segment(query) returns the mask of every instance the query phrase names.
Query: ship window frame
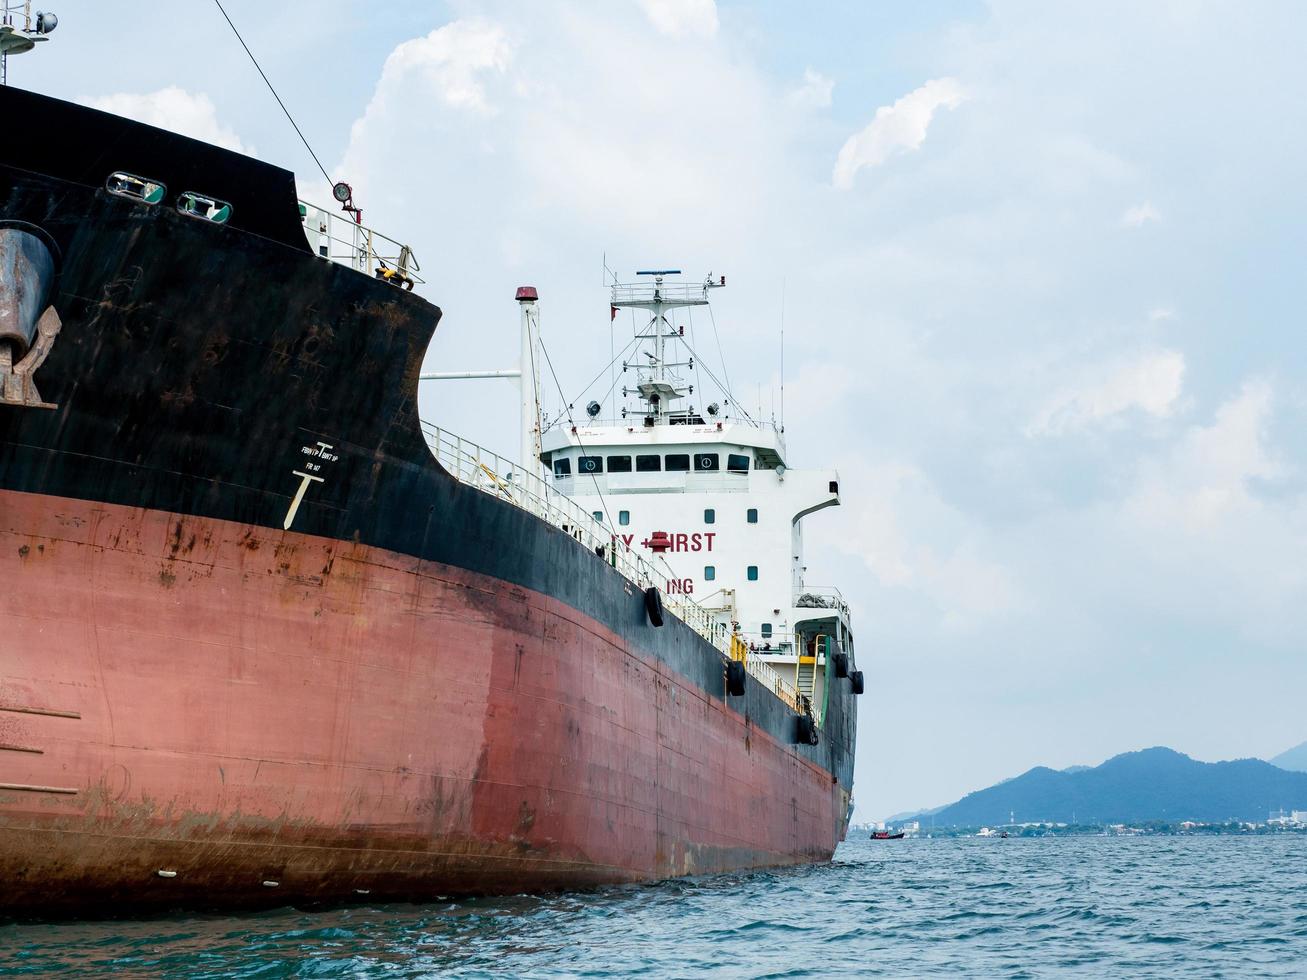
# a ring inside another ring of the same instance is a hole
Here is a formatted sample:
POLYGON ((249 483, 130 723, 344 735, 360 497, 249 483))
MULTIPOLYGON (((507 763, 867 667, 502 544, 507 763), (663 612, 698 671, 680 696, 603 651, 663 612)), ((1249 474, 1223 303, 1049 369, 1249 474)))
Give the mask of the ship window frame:
POLYGON ((694 466, 694 472, 720 472, 720 453, 695 453, 693 462, 694 466))
POLYGON ((624 526, 630 526, 630 512, 627 510, 619 510, 619 525, 624 526))
POLYGON ((761 625, 761 637, 764 639, 771 639, 773 636, 773 624, 769 622, 763 622, 761 625))
POLYGON ((690 472, 691 468, 691 458, 689 453, 670 453, 665 456, 664 464, 666 471, 673 472, 690 472), (680 465, 683 460, 685 465, 680 465))
POLYGON ((746 567, 746 580, 748 581, 755 582, 759 580, 759 566, 751 565, 746 567))
POLYGON ((716 523, 716 519, 715 508, 705 508, 703 520, 705 525, 711 525, 716 523))
POLYGON ((184 191, 178 195, 175 206, 178 213, 186 217, 204 221, 211 224, 222 225, 229 223, 233 209, 230 203, 196 191, 184 191), (212 206, 207 212, 201 213, 183 206, 186 201, 212 206))
POLYGON ((704 581, 715 581, 716 573, 716 569, 714 565, 706 565, 704 568, 704 581))
POLYGON ((632 458, 630 455, 608 455, 606 459, 607 472, 612 473, 629 473, 633 471, 632 458))
POLYGON ((596 475, 604 473, 604 458, 601 456, 583 455, 578 455, 577 460, 577 464, 578 475, 582 474, 589 475, 596 475), (595 464, 595 468, 589 469, 584 468, 589 461, 595 464))
POLYGON ((167 196, 167 186, 163 182, 123 171, 113 171, 105 180, 105 190, 110 193, 123 198, 154 206, 163 202, 167 196), (159 192, 152 200, 144 190, 140 193, 132 193, 125 187, 113 187, 113 182, 116 177, 124 181, 136 181, 144 188, 157 188, 159 192))
POLYGON ((570 457, 563 456, 552 460, 553 470, 554 479, 561 479, 570 478, 572 474, 571 461, 570 457))
POLYGON ((591 514, 592 518, 598 523, 602 524, 604 518, 603 511, 592 511, 591 514))
POLYGON ((727 472, 738 474, 747 474, 749 470, 749 456, 745 454, 727 453, 727 472))
POLYGON ((655 453, 653 454, 638 454, 635 458, 635 466, 636 472, 662 472, 662 455, 655 453))
POLYGON ((746 511, 746 523, 755 525, 759 523, 759 514, 757 508, 748 508, 746 511))

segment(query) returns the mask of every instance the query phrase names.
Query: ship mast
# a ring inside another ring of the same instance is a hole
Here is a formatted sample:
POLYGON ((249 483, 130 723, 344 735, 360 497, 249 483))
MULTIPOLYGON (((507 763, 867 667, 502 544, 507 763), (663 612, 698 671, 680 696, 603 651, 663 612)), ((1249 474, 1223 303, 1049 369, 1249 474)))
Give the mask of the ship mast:
POLYGON ((9 54, 21 54, 31 50, 40 42, 45 41, 58 24, 58 17, 52 13, 38 11, 33 15, 31 0, 0 0, 0 85, 8 85, 7 74, 9 54))
POLYGON ((624 364, 623 369, 635 366, 638 380, 635 389, 623 388, 623 397, 635 392, 645 404, 646 426, 662 423, 670 413, 671 402, 682 399, 692 389, 674 372, 674 368, 691 366, 691 361, 681 362, 667 360, 667 340, 679 341, 682 335, 667 318, 667 311, 680 308, 709 305, 708 291, 725 285, 725 278, 716 281, 710 276, 701 283, 665 283, 666 276, 681 274, 679 270, 649 270, 636 272, 638 276, 653 276, 653 284, 613 284, 611 305, 616 308, 636 308, 649 310, 651 315, 648 325, 637 337, 650 342, 651 350, 640 351, 648 363, 624 364))

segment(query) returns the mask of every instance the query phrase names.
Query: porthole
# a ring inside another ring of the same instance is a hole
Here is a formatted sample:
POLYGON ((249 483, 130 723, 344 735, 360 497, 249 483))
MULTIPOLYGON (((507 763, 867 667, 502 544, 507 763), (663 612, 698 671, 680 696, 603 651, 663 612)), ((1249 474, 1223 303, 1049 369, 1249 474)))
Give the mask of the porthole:
POLYGON ((110 193, 149 204, 159 204, 166 195, 166 186, 162 183, 123 172, 113 172, 107 180, 105 186, 110 193))

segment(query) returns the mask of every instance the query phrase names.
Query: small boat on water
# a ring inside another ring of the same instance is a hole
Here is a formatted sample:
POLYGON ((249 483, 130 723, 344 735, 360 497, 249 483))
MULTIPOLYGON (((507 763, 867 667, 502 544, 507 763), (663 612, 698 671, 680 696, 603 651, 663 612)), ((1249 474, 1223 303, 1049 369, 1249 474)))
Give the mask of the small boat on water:
POLYGON ((892 832, 885 830, 878 830, 871 833, 871 839, 876 840, 888 840, 901 839, 905 837, 905 833, 901 831, 899 832, 892 832))

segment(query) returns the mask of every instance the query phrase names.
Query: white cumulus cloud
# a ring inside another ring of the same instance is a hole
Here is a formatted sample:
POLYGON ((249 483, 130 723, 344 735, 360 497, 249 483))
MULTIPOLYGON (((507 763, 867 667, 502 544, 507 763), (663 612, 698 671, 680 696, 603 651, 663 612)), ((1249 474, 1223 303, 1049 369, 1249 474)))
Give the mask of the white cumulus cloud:
POLYGON ((691 35, 710 38, 716 35, 719 24, 715 0, 639 0, 640 6, 649 20, 660 33, 673 36, 691 35))
POLYGON ((473 19, 453 21, 423 36, 401 43, 386 59, 378 89, 378 95, 404 78, 415 76, 423 79, 440 100, 451 107, 479 113, 494 111, 487 98, 483 79, 486 74, 504 72, 513 59, 513 46, 506 32, 498 25, 473 19))
POLYGON ((1137 228, 1149 222, 1161 221, 1161 214, 1149 201, 1128 208, 1123 214, 1120 222, 1124 227, 1137 228))
MULTIPOLYGON (((1239 393, 1218 407, 1212 425, 1191 427, 1169 456, 1146 479, 1129 504, 1132 513, 1159 527, 1179 525, 1189 530, 1214 525, 1237 514, 1245 518, 1268 509, 1251 495, 1250 484, 1256 480, 1271 481, 1284 475, 1287 469, 1269 442, 1267 431, 1272 415, 1273 389, 1263 378, 1247 381, 1239 393)), ((1287 522, 1281 531, 1289 531, 1287 522)))
POLYGON ((1182 390, 1186 359, 1174 349, 1148 352, 1116 363, 1064 388, 1049 401, 1027 428, 1027 435, 1059 435, 1137 408, 1155 417, 1165 417, 1171 414, 1182 390))
POLYGON ((806 68, 804 74, 803 83, 787 92, 786 103, 802 108, 823 108, 831 105, 834 80, 826 77, 811 68, 806 68))
POLYGON ((946 77, 931 80, 898 100, 892 105, 878 108, 873 119, 864 129, 850 137, 840 150, 833 172, 833 182, 836 189, 847 190, 852 187, 855 175, 863 168, 880 164, 896 152, 918 149, 926 138, 928 128, 936 111, 941 108, 954 109, 966 99, 966 92, 955 78, 946 77))
POLYGON ((233 130, 219 123, 214 102, 204 93, 192 93, 176 86, 171 86, 149 93, 117 93, 91 100, 87 103, 95 108, 177 133, 234 151, 253 155, 253 149, 242 142, 233 130))

